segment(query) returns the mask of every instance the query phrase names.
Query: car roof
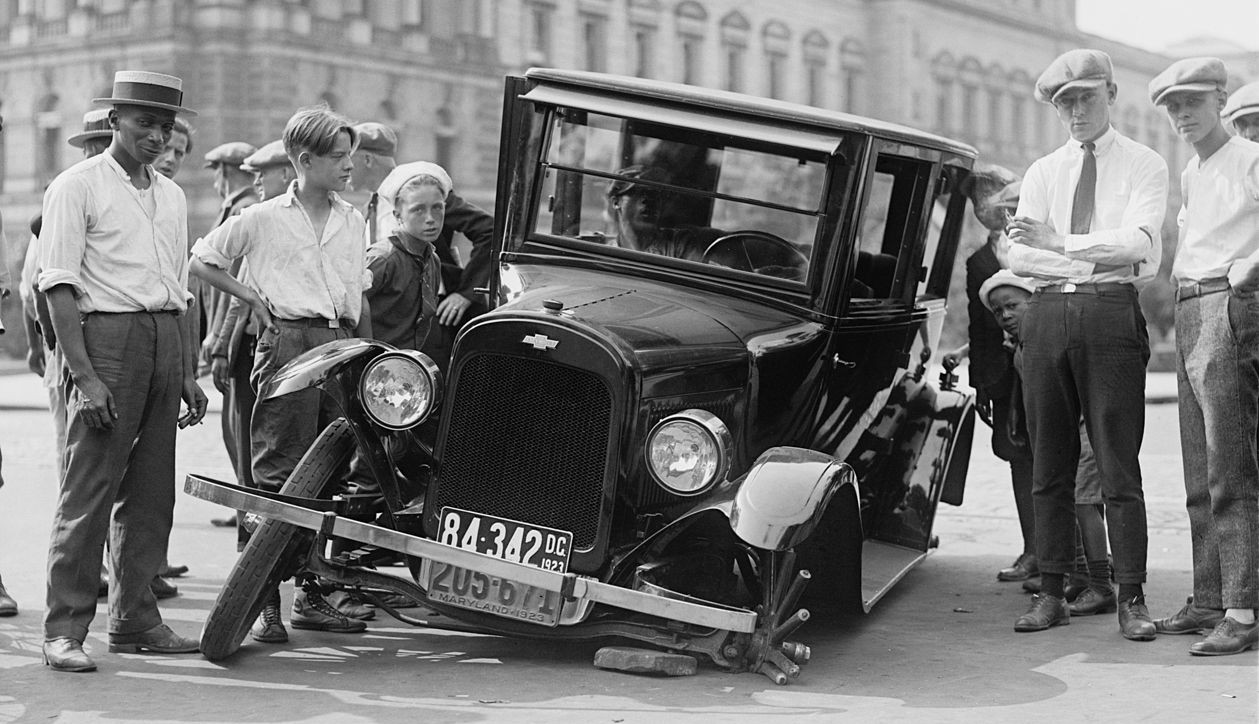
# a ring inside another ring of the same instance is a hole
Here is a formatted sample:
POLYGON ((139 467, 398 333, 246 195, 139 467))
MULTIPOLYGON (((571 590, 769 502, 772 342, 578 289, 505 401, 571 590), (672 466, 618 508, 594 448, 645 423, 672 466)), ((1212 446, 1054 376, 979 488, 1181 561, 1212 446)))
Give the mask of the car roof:
POLYGON ((596 91, 626 95, 668 103, 696 106, 724 113, 843 131, 855 131, 907 143, 933 148, 971 158, 977 158, 977 150, 961 142, 901 125, 846 113, 821 109, 805 105, 683 84, 602 73, 545 68, 530 68, 524 76, 530 80, 580 87, 596 91))

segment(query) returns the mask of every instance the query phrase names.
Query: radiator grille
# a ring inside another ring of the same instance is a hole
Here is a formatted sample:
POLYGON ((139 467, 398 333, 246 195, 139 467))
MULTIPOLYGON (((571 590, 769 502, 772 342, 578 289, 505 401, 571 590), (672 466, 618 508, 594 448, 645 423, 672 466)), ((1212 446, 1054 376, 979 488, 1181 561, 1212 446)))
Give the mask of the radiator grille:
POLYGON ((612 394, 602 379, 591 373, 539 359, 484 353, 465 358, 453 396, 435 507, 451 506, 573 532, 575 550, 589 550, 597 541, 612 417, 612 394))

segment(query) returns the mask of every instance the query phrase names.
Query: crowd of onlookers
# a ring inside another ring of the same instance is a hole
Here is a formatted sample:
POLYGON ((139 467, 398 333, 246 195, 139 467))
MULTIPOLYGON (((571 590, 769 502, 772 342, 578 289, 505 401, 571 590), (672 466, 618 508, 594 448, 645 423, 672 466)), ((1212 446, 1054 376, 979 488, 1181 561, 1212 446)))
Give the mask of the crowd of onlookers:
MULTIPOLYGON (((320 344, 364 336, 427 353, 444 370, 458 326, 484 309, 493 224, 488 214, 458 197, 449 173, 431 162, 398 163, 396 133, 379 122, 352 123, 325 107, 302 108, 289 119, 281 138, 257 146, 241 140, 224 143, 203 154, 223 204, 213 227, 189 239, 186 197, 175 179, 193 143, 179 78, 145 71, 119 71, 112 92, 69 140, 85 157, 51 182, 27 252, 21 288, 31 342, 30 367, 44 378, 56 429, 60 491, 49 544, 44 658, 55 670, 91 671, 96 665, 82 647, 100 595, 107 595, 109 650, 188 654, 200 645, 164 625, 155 600, 178 593, 168 580, 188 570, 165 560, 174 500, 174 442, 177 430, 201 421, 208 404, 196 378, 207 371, 224 397, 222 439, 240 484, 276 492, 335 412, 329 400, 315 389, 263 400, 256 393, 287 362, 320 344), (361 210, 338 195, 350 186, 371 195, 361 210), (466 265, 453 242, 458 232, 472 243, 466 265)), ((1155 152, 1114 130, 1109 115, 1118 90, 1105 52, 1073 49, 1056 59, 1035 82, 1034 96, 1054 108, 1070 139, 1019 176, 996 167, 976 168, 967 189, 989 238, 966 261, 970 319, 968 353, 979 413, 993 428, 993 450, 1009 462, 1024 551, 997 578, 1021 583, 1035 595, 1014 630, 1039 631, 1070 623, 1071 617, 1117 611, 1121 634, 1130 640, 1150 640, 1159 634, 1209 633, 1189 647, 1192 654, 1230 654, 1256 647, 1259 571, 1259 83, 1228 93, 1224 63, 1210 57, 1178 61, 1149 83, 1149 97, 1196 153, 1182 173, 1183 201, 1175 256, 1177 359, 1186 498, 1193 541, 1194 592, 1185 606, 1167 618, 1152 619, 1145 602, 1147 526, 1140 465, 1149 342, 1137 295, 1162 264, 1161 232, 1169 185, 1167 164, 1155 152)), ((293 627, 351 633, 364 630, 375 609, 314 579, 299 581, 288 623, 293 627)), ((250 635, 262 643, 287 641, 278 591, 271 591, 250 635)), ((0 584, 0 616, 16 614, 17 605, 0 584)), ((243 521, 216 521, 238 527, 238 544, 248 539, 243 521)))

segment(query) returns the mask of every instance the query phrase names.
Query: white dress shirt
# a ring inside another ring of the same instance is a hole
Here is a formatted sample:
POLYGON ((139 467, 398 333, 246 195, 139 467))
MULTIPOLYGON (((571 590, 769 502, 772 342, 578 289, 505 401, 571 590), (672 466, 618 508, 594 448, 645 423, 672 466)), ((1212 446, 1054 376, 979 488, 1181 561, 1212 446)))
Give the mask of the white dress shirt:
POLYGON ((1178 217, 1180 236, 1171 275, 1179 282, 1188 283, 1226 276, 1233 261, 1259 252, 1259 144, 1234 136, 1204 161, 1195 155, 1188 163, 1182 174, 1183 204, 1178 217))
POLYGON ((294 193, 296 181, 285 194, 248 207, 195 243, 191 253, 206 264, 225 270, 230 269, 232 260, 243 256, 242 282, 261 296, 274 316, 283 319, 320 318, 357 324, 361 311, 363 290, 370 286, 370 273, 366 269, 364 245, 365 223, 361 213, 334 193, 328 194, 332 207, 321 237, 317 237, 309 216, 294 193))
POLYGON ((1012 244, 1009 257, 1012 272, 1035 278, 1038 286, 1065 282, 1080 283, 1117 282, 1143 284, 1155 276, 1161 260, 1161 227, 1165 216, 1168 191, 1168 166, 1157 153, 1110 128, 1094 142, 1097 170, 1095 206, 1089 233, 1069 234, 1074 192, 1084 160, 1082 144, 1073 140, 1032 164, 1023 181, 1017 213, 1049 224, 1065 238, 1065 254, 1016 243, 1012 244))
POLYGON ((109 151, 79 162, 57 176, 45 192, 40 240, 40 272, 36 283, 42 292, 65 283, 72 287, 80 313, 186 310, 191 296, 187 290, 188 248, 186 200, 182 189, 149 166, 144 167, 151 183, 148 189, 139 191, 109 151))

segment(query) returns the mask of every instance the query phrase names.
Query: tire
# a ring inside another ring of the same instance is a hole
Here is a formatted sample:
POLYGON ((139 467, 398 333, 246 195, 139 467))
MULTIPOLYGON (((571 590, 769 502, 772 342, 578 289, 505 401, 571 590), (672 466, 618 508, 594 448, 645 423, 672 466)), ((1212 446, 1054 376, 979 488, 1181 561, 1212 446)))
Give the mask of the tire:
MULTIPOLYGON (((215 661, 231 656, 239 649, 251 626, 263 608, 266 596, 284 580, 292 576, 303 559, 313 537, 312 533, 300 527, 277 520, 264 519, 249 540, 216 599, 202 629, 200 649, 205 658, 215 661)), ((343 419, 337 419, 326 427, 297 465, 281 490, 282 494, 313 498, 324 497, 333 483, 343 476, 350 459, 356 448, 356 441, 351 426, 343 419)))

